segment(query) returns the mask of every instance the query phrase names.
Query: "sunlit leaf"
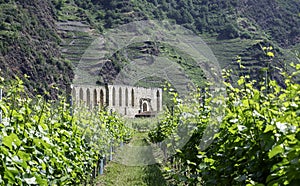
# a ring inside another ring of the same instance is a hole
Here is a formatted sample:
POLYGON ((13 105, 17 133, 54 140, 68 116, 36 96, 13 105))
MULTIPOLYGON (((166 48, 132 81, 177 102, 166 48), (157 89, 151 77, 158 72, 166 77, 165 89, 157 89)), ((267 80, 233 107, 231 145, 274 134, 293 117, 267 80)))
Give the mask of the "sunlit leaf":
POLYGON ((20 146, 22 142, 20 140, 16 134, 12 133, 8 136, 3 137, 2 142, 3 144, 10 148, 11 151, 13 147, 13 144, 17 145, 15 146, 20 146))
POLYGON ((283 153, 284 152, 284 148, 280 145, 275 146, 269 153, 268 152, 269 158, 272 158, 278 154, 283 153))

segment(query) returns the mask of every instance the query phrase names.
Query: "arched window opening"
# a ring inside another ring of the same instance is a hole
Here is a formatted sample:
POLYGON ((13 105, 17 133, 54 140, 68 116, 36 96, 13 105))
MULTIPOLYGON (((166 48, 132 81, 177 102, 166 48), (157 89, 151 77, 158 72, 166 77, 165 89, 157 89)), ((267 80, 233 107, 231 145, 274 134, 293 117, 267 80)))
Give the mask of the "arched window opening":
MULTIPOLYGON (((110 100, 109 93, 110 95, 108 85, 105 85, 105 103, 106 105, 110 105, 110 100)), ((104 99, 103 102, 104 104, 104 99)))
POLYGON ((71 95, 74 99, 76 96, 76 91, 74 87, 72 90, 72 95, 71 95))
POLYGON ((131 94, 131 104, 133 108, 134 106, 134 89, 132 89, 131 94))
POLYGON ((112 105, 115 106, 115 96, 116 92, 115 94, 115 88, 113 86, 112 95, 112 105))
POLYGON ((119 91, 119 106, 122 106, 122 91, 120 86, 119 91))
POLYGON ((98 90, 94 89, 94 106, 98 106, 98 100, 97 91, 98 90))
POLYGON ((71 93, 72 99, 72 103, 75 103, 76 99, 77 101, 76 96, 76 91, 74 87, 72 90, 72 95, 71 93))
POLYGON ((156 94, 157 98, 157 111, 160 111, 160 93, 158 89, 157 91, 157 96, 156 94))
POLYGON ((81 103, 83 100, 83 91, 81 87, 80 89, 79 96, 81 103))
POLYGON ((128 106, 128 89, 126 87, 125 92, 125 106, 128 106))
POLYGON ((148 107, 146 102, 144 102, 142 106, 143 112, 146 112, 147 111, 147 107, 148 107))
POLYGON ((100 91, 100 107, 103 107, 104 105, 104 94, 102 88, 100 91))
POLYGON ((88 88, 86 94, 87 92, 87 106, 89 107, 91 103, 90 98, 90 90, 88 88))

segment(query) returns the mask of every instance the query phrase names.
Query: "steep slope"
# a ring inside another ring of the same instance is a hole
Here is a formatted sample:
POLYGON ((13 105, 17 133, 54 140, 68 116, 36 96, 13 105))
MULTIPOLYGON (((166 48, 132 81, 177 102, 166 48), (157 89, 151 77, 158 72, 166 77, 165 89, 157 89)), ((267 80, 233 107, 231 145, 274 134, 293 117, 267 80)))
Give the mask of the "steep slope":
POLYGON ((254 0, 250 1, 244 0, 240 2, 238 11, 240 16, 244 16, 243 15, 260 27, 264 31, 269 35, 283 47, 288 47, 296 44, 300 42, 300 29, 299 31, 300 23, 300 5, 299 1, 294 0, 284 1, 260 0, 254 0))
POLYGON ((52 4, 47 1, 37 0, 30 1, 22 0, 12 0, 5 3, 1 2, 0 7, 1 13, 0 20, 0 41, 1 61, 0 65, 1 71, 1 75, 8 79, 18 77, 22 79, 28 89, 29 94, 42 93, 49 91, 52 98, 56 97, 59 90, 52 88, 53 87, 59 87, 60 91, 64 92, 69 84, 73 76, 71 65, 61 59, 60 58, 60 50, 58 44, 60 40, 54 25, 54 14, 52 4), (25 79, 25 74, 30 77, 26 78, 25 79))
MULTIPOLYGON (((55 0, 47 1, 35 0, 31 1, 19 0, 0 0, 0 46, 1 74, 7 78, 18 76, 25 81, 29 91, 42 93, 46 90, 51 92, 52 97, 57 94, 57 90, 51 88, 54 84, 64 91, 74 78, 74 70, 81 58, 85 50, 99 34, 109 28, 113 28, 121 24, 127 23, 138 20, 156 19, 165 20, 182 25, 200 35, 212 49, 223 68, 235 69, 238 73, 250 73, 257 72, 257 76, 261 75, 260 69, 266 67, 266 63, 257 63, 262 59, 263 53, 260 47, 273 45, 276 58, 272 60, 275 67, 284 67, 283 61, 290 56, 290 49, 299 49, 300 28, 300 18, 299 14, 300 4, 297 0, 286 1, 282 0, 273 1, 269 0, 254 1, 244 0, 190 0, 186 1, 176 0, 105 0, 101 1, 91 0, 55 0), (236 56, 241 56, 245 69, 241 71, 236 65, 236 56), (24 78, 24 74, 30 75, 29 79, 24 78)), ((115 73, 121 69, 108 63, 109 69, 106 65, 104 71, 115 73)), ((102 72, 101 70, 94 70, 93 73, 102 72)), ((99 73, 99 80, 103 79, 99 73)))
MULTIPOLYGON (((300 5, 299 1, 292 0, 287 2, 282 0, 274 1, 269 0, 255 1, 241 0, 243 1, 231 0, 200 0, 196 1, 164 0, 160 1, 154 0, 125 0, 119 1, 115 0, 107 1, 88 1, 74 0, 75 4, 93 15, 90 20, 94 23, 100 24, 105 28, 113 28, 121 24, 137 20, 153 19, 166 20, 182 25, 200 35, 212 49, 223 68, 233 69, 237 76, 247 73, 251 73, 256 79, 260 79, 264 77, 264 70, 267 66, 262 49, 263 46, 273 46, 275 57, 272 61, 273 69, 285 67, 284 61, 290 62, 290 49, 299 42, 300 34, 299 28, 300 24, 299 9, 300 5), (237 56, 241 56, 243 65, 247 68, 240 70, 236 61, 237 56)), ((279 80, 278 71, 272 71, 274 77, 279 80)))
POLYGON ((98 22, 102 22, 105 28, 113 27, 119 24, 126 23, 137 20, 148 19, 168 19, 173 20, 178 24, 186 26, 188 28, 200 33, 213 35, 217 34, 220 39, 227 39, 240 37, 245 38, 272 37, 268 39, 274 40, 282 46, 287 47, 295 44, 299 42, 300 33, 299 29, 300 19, 299 12, 300 6, 300 2, 296 0, 285 1, 281 0, 274 1, 270 0, 256 0, 252 1, 246 0, 196 0, 198 1, 191 0, 187 1, 175 0, 164 0, 160 1, 154 0, 122 0, 98 1, 90 0, 86 1, 78 0, 74 0, 75 4, 93 14, 95 19, 93 21, 98 22))

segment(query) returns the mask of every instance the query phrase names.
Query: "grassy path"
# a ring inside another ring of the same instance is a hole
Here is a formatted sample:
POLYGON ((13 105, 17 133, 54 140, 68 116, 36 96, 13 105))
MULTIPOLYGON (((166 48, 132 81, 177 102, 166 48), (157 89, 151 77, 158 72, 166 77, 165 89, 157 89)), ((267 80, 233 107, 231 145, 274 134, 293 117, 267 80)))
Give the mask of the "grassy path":
POLYGON ((147 148, 149 145, 144 138, 146 134, 144 133, 136 133, 130 143, 120 150, 117 154, 114 161, 110 162, 105 169, 104 175, 100 177, 100 182, 99 180, 98 186, 145 186, 149 185, 154 186, 162 186, 167 185, 163 177, 158 164, 154 164, 154 159, 153 154, 151 148, 147 148))

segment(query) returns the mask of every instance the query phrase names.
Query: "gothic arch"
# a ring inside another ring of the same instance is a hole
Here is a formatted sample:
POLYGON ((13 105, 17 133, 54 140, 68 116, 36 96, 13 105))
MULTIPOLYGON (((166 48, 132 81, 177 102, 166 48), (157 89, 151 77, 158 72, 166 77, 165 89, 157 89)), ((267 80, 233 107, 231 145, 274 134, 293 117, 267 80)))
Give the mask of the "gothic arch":
POLYGON ((100 107, 103 107, 104 105, 104 93, 102 89, 100 91, 100 107))
POLYGON ((122 106, 122 90, 120 86, 119 91, 119 106, 122 106))
POLYGON ((94 90, 94 106, 97 106, 98 104, 97 90, 95 88, 94 90))
POLYGON ((90 94, 90 89, 88 88, 86 92, 87 98, 87 106, 89 107, 91 103, 90 94))
POLYGON ((148 106, 146 102, 145 101, 142 105, 142 112, 144 112, 148 111, 148 106))
POLYGON ((157 112, 161 111, 160 110, 160 93, 158 89, 157 91, 156 97, 157 101, 157 112))
MULTIPOLYGON (((106 105, 110 105, 110 100, 109 93, 110 95, 108 85, 105 85, 105 103, 106 105)), ((104 104, 104 99, 103 102, 104 104)))
POLYGON ((135 104, 134 99, 134 89, 132 87, 131 96, 131 105, 133 108, 135 104))
POLYGON ((73 89, 72 87, 72 92, 71 97, 72 95, 72 101, 75 102, 77 100, 76 95, 76 91, 75 86, 73 89))
POLYGON ((128 106, 128 88, 126 88, 125 91, 125 106, 128 106))
POLYGON ((113 87, 112 92, 112 105, 115 106, 116 96, 115 87, 113 87))
POLYGON ((83 99, 83 90, 84 89, 80 88, 79 95, 80 100, 82 103, 83 99))

